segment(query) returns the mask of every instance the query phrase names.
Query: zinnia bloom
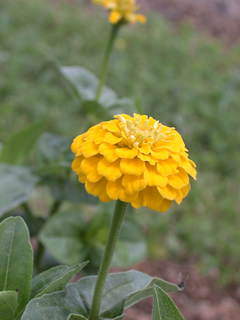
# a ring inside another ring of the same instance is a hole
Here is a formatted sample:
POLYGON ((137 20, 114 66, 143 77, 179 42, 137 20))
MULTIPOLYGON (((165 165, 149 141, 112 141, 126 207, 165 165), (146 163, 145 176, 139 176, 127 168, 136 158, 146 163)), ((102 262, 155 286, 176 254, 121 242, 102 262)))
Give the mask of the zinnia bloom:
POLYGON ((123 19, 131 23, 134 23, 138 21, 142 23, 146 23, 146 19, 144 15, 134 13, 138 10, 138 6, 136 4, 135 0, 92 0, 97 4, 101 5, 110 10, 110 13, 109 20, 112 24, 116 24, 117 23, 122 19, 123 19))
POLYGON ((188 158, 187 150, 180 134, 174 129, 161 124, 152 118, 145 115, 134 114, 134 117, 124 114, 115 116, 116 119, 100 123, 90 128, 87 132, 76 137, 72 144, 72 150, 76 155, 71 167, 79 177, 79 181, 85 184, 86 191, 94 196, 98 196, 101 201, 106 202, 119 199, 124 202, 129 202, 135 208, 145 206, 151 209, 162 212, 166 211, 174 199, 179 205, 184 197, 186 197, 190 189, 189 179, 189 175, 196 179, 195 163, 188 158))

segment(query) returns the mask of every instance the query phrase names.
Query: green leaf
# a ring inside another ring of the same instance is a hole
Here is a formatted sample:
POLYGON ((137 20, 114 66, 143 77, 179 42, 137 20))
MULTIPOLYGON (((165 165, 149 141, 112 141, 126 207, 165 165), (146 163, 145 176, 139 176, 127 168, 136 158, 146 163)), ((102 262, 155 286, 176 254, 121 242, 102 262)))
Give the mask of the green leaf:
POLYGON ((44 166, 62 163, 62 162, 67 160, 72 161, 74 157, 73 153, 72 153, 70 148, 72 141, 73 140, 65 137, 63 137, 50 133, 45 133, 40 136, 35 146, 35 152, 36 162, 38 166, 44 166))
POLYGON ((39 235, 40 240, 49 251, 54 258, 60 262, 64 264, 72 265, 77 263, 85 258, 87 249, 81 239, 85 232, 85 223, 80 214, 72 211, 59 212, 47 221, 39 235))
POLYGON ((121 315, 113 318, 108 318, 98 317, 99 320, 122 320, 123 319, 125 315, 121 315))
POLYGON ((92 115, 96 121, 101 122, 99 121, 106 120, 104 121, 111 119, 112 117, 112 116, 111 112, 100 103, 94 100, 86 100, 82 105, 82 107, 87 113, 92 115))
POLYGON ((81 315, 75 314, 72 313, 72 315, 71 313, 67 319, 68 320, 87 320, 87 318, 85 318, 85 317, 81 315))
POLYGON ((149 282, 146 286, 141 289, 136 291, 128 296, 128 298, 126 301, 125 305, 125 309, 135 304, 141 300, 150 296, 153 296, 153 289, 154 285, 157 285, 167 292, 177 292, 183 290, 181 289, 180 289, 178 285, 168 282, 160 278, 153 277, 152 279, 150 276, 150 280, 149 282))
MULTIPOLYGON (((97 78, 93 73, 82 67, 78 66, 73 66, 69 67, 59 67, 58 70, 68 86, 69 84, 73 90, 78 97, 82 102, 89 100, 94 100, 95 98, 99 80, 97 78)), ((101 96, 99 100, 101 104, 107 106, 112 104, 117 98, 116 93, 111 89, 105 86, 104 86, 102 90, 101 96)))
MULTIPOLYGON (((72 313, 80 315, 87 318, 90 310, 96 280, 97 276, 89 276, 81 279, 76 283, 72 283, 67 285, 66 291, 57 292, 31 300, 26 309, 21 320, 64 320, 72 313)), ((99 319, 100 320, 112 319, 119 320, 123 318, 122 311, 128 307, 127 301, 129 296, 133 296, 135 292, 139 292, 149 287, 153 278, 143 273, 133 270, 128 272, 109 274, 105 285, 99 319)), ((171 289, 175 288, 175 292, 179 290, 177 286, 172 285, 171 289)), ((139 300, 134 300, 138 301, 144 298, 143 294, 139 300)), ((151 293, 153 296, 153 287, 151 293)), ((149 296, 149 291, 146 296, 149 296)))
POLYGON ((116 247, 113 258, 112 265, 120 267, 128 267, 136 264, 142 261, 146 258, 147 254, 147 246, 145 238, 140 225, 136 221, 125 219, 121 231, 116 247))
POLYGON ((18 205, 26 201, 30 196, 33 189, 38 182, 39 178, 32 174, 30 169, 25 167, 15 166, 0 164, 0 215, 14 208, 18 205))
POLYGON ((15 312, 17 308, 18 302, 18 295, 16 291, 3 291, 1 292, 0 293, 0 319, 8 320, 12 320, 14 318, 15 312))
MULTIPOLYGON (((105 285, 100 313, 100 317, 111 318, 116 317, 121 315, 123 310, 128 308, 131 305, 149 296, 153 295, 153 286, 157 279, 161 284, 172 291, 179 291, 178 285, 167 283, 161 279, 153 278, 148 275, 138 271, 133 270, 125 272, 109 274, 105 285), (147 291, 146 289, 152 289, 147 291), (138 293, 142 292, 141 295, 138 293)), ((88 312, 90 309, 93 293, 95 286, 96 276, 91 276, 80 279, 77 283, 69 284, 67 287, 68 296, 72 296, 76 295, 75 299, 78 300, 77 296, 81 297, 84 304, 84 307, 88 312)))
POLYGON ((132 115, 137 111, 135 105, 131 99, 125 98, 121 98, 123 99, 118 99, 112 103, 107 105, 102 104, 94 100, 88 100, 83 103, 82 106, 85 111, 93 116, 95 120, 101 121, 105 120, 104 121, 112 119, 114 115, 119 114, 123 114, 121 113, 132 115))
MULTIPOLYGON (((92 261, 88 267, 94 268, 98 267, 102 256, 111 218, 111 214, 107 212, 99 212, 93 219, 87 228, 79 213, 69 211, 71 212, 61 212, 55 215, 47 222, 40 233, 39 238, 55 259, 64 264, 73 264, 85 259, 92 261)), ((119 240, 117 244, 113 259, 113 266, 126 267, 135 264, 143 260, 146 256, 146 242, 140 226, 134 221, 126 219, 123 224, 119 240)))
POLYGON ((75 176, 67 179, 59 177, 55 177, 51 179, 48 179, 48 183, 51 189, 52 194, 55 199, 59 201, 63 201, 64 200, 74 202, 86 203, 95 204, 98 202, 97 198, 87 193, 85 188, 83 184, 78 181, 75 176), (74 181, 70 180, 74 178, 74 181))
POLYGON ((18 302, 17 313, 24 309, 29 300, 32 274, 33 255, 31 243, 30 242, 28 230, 26 225, 22 218, 18 217, 11 217, 1 222, 0 227, 0 291, 18 291, 18 302))
POLYGON ((116 101, 107 107, 107 109, 108 113, 112 115, 112 116, 118 114, 123 114, 121 113, 132 115, 137 112, 137 109, 135 104, 131 99, 127 98, 123 98, 116 100, 116 101))
POLYGON ((42 296, 43 294, 47 294, 58 291, 63 290, 66 285, 82 268, 86 266, 88 262, 85 262, 71 267, 65 266, 60 266, 54 267, 36 276, 32 279, 31 292, 30 296, 31 298, 38 297, 42 296))
POLYGON ((154 285, 154 296, 153 311, 152 320, 184 320, 183 316, 180 313, 176 306, 172 300, 161 288, 156 285, 154 285))
MULTIPOLYGON (((147 252, 147 247, 144 235, 140 226, 137 222, 132 219, 126 219, 124 220, 119 239, 117 243, 113 258, 112 265, 120 267, 128 267, 137 263, 145 259, 147 252)), ((88 228, 88 231, 85 238, 87 242, 91 244, 91 247, 95 246, 94 247, 99 250, 98 258, 97 260, 96 253, 95 249, 91 255, 91 252, 89 257, 90 261, 95 258, 95 265, 99 265, 101 257, 102 256, 112 215, 104 205, 102 207, 92 220, 88 228)))
POLYGON ((46 294, 38 298, 31 299, 27 306, 20 320, 50 320, 48 319, 55 320, 66 320, 69 315, 74 312, 75 313, 74 307, 72 307, 71 300, 68 299, 66 291, 57 292, 50 294, 46 294))
POLYGON ((13 164, 23 164, 34 145, 36 141, 40 135, 43 129, 43 124, 41 123, 37 123, 26 128, 12 135, 5 143, 1 152, 0 162, 4 163, 13 164))

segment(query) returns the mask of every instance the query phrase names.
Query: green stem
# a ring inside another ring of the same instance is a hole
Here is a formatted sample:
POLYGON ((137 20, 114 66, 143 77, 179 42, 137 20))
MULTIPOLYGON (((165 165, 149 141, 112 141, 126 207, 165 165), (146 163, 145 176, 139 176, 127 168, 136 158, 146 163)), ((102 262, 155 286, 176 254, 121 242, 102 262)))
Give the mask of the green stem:
POLYGON ((116 37, 118 31, 121 25, 120 23, 116 24, 113 24, 112 27, 108 43, 106 49, 103 64, 101 75, 96 93, 96 97, 95 97, 97 101, 100 99, 102 89, 105 82, 107 72, 108 68, 109 59, 112 49, 114 41, 116 37))
POLYGON ((36 219, 35 218, 35 217, 32 211, 27 203, 25 202, 26 203, 22 203, 22 207, 24 210, 24 211, 28 217, 32 220, 36 219))
POLYGON ((43 245, 39 240, 38 242, 38 246, 35 258, 35 265, 37 273, 38 274, 42 271, 41 268, 41 264, 44 254, 45 249, 43 245))
MULTIPOLYGON (((23 203, 21 205, 24 211, 24 212, 28 218, 31 222, 32 223, 33 223, 37 231, 36 234, 39 231, 42 226, 42 222, 39 218, 35 216, 33 212, 29 206, 27 202, 23 203)), ((33 235, 32 233, 31 235, 33 235)))
POLYGON ((117 200, 114 212, 109 230, 104 252, 95 288, 92 304, 89 317, 89 320, 96 320, 99 314, 101 303, 103 290, 108 273, 111 263, 116 244, 118 239, 126 211, 127 203, 117 200))
POLYGON ((55 200, 50 210, 49 215, 50 216, 54 215, 59 209, 62 204, 62 201, 56 200, 55 200))

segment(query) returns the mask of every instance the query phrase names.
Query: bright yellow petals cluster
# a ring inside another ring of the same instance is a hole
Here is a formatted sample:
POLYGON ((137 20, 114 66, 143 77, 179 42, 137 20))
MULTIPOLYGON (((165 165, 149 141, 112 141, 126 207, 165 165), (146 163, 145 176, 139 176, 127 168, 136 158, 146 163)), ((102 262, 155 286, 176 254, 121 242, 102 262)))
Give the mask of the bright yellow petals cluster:
POLYGON ((144 15, 134 13, 138 10, 138 6, 136 4, 135 0, 92 0, 97 4, 101 5, 110 10, 110 13, 109 20, 112 24, 116 24, 117 23, 122 19, 126 20, 126 21, 131 23, 135 23, 138 21, 142 23, 146 23, 146 19, 144 15))
POLYGON ((174 199, 179 205, 184 197, 186 197, 190 189, 189 179, 189 175, 196 179, 195 163, 188 158, 187 150, 183 141, 180 135, 175 129, 162 125, 151 117, 136 114, 132 117, 128 115, 123 114, 121 115, 116 115, 114 120, 103 122, 90 128, 87 132, 76 137, 72 144, 72 150, 76 156, 72 164, 72 168, 79 177, 80 182, 85 183, 85 187, 88 193, 99 197, 101 201, 106 202, 119 199, 124 202, 129 202, 135 209, 144 206, 157 211, 162 212, 166 211, 174 199))

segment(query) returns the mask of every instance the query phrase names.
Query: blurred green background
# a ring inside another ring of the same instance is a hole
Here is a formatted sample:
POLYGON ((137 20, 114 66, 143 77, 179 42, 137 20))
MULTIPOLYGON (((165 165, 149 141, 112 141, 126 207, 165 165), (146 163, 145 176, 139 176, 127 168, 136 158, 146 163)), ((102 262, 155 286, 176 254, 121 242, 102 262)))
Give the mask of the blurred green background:
MULTIPOLYGON (((159 214, 143 208, 135 212, 147 235, 150 257, 161 259, 171 257, 182 261, 191 257, 196 258, 202 271, 219 270, 221 284, 239 281, 240 250, 239 213, 240 204, 239 189, 240 174, 239 165, 240 130, 239 122, 240 114, 240 46, 236 44, 229 48, 224 44, 197 31, 188 23, 175 27, 166 22, 159 14, 149 12, 147 25, 128 26, 122 29, 111 58, 107 81, 107 85, 115 90, 120 97, 130 97, 143 107, 143 112, 154 117, 164 124, 175 127, 182 135, 187 147, 190 151, 190 158, 196 162, 198 171, 198 181, 192 183, 192 190, 181 206, 174 204, 166 214, 159 214)), ((58 76, 50 66, 52 61, 65 65, 82 65, 99 76, 105 47, 110 27, 107 21, 107 13, 99 7, 82 1, 77 2, 14 0, 0 1, 0 141, 4 142, 13 133, 32 123, 44 120, 47 131, 72 138, 81 132, 81 114, 78 103, 71 99, 58 76)))

